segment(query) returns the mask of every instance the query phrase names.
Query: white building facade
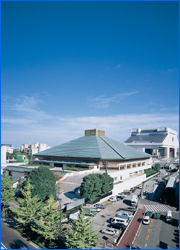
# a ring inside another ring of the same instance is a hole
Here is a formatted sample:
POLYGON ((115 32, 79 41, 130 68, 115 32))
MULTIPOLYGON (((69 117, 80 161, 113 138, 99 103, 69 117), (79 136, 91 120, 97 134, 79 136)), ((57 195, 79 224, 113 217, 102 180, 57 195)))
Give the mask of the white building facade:
POLYGON ((1 164, 5 164, 6 162, 6 157, 7 147, 5 146, 1 146, 1 164))
POLYGON ((171 129, 167 127, 160 127, 156 129, 131 129, 131 137, 127 139, 124 143, 125 144, 134 148, 138 149, 142 151, 150 154, 153 156, 160 158, 165 158, 178 157, 179 155, 179 143, 176 131, 171 129))

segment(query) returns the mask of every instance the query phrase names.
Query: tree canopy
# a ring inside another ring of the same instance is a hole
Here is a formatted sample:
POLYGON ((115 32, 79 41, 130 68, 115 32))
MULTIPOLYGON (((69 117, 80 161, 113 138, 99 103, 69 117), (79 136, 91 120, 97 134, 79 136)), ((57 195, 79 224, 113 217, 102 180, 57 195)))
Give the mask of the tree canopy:
POLYGON ((95 230, 94 232, 93 229, 93 221, 90 221, 90 218, 84 219, 85 213, 85 212, 82 206, 81 207, 81 211, 79 215, 79 219, 73 223, 72 224, 72 230, 68 231, 67 234, 67 239, 66 244, 67 248, 72 249, 91 249, 97 247, 99 243, 97 241, 98 237, 99 239, 99 234, 96 234, 95 230))
MULTIPOLYGON (((56 196, 56 178, 52 171, 51 171, 46 167, 40 166, 39 168, 33 169, 33 170, 28 176, 28 180, 30 180, 32 187, 33 185, 32 193, 32 197, 38 195, 39 198, 43 201, 46 199, 50 198, 51 195, 56 196)), ((25 184, 25 186, 27 182, 26 180, 25 184)))
POLYGON ((42 203, 43 202, 39 201, 39 197, 37 195, 33 197, 32 198, 32 193, 33 187, 30 182, 30 180, 27 180, 27 182, 23 189, 22 187, 21 190, 21 191, 23 195, 23 198, 18 198, 19 207, 13 209, 13 211, 15 214, 15 218, 19 223, 28 224, 34 221, 36 213, 41 210, 42 204, 42 203))
POLYGON ((8 205, 11 202, 15 200, 15 192, 13 188, 13 183, 10 176, 8 176, 5 174, 4 173, 1 177, 1 201, 2 211, 4 207, 4 206, 8 205))
POLYGON ((103 173, 105 174, 91 174, 84 177, 80 189, 81 196, 82 196, 90 200, 95 198, 99 196, 99 195, 106 194, 112 190, 113 188, 113 178, 108 175, 109 174, 103 173))
POLYGON ((35 224, 32 225, 31 229, 41 235, 43 235, 44 238, 50 240, 54 240, 58 238, 60 229, 60 212, 59 210, 55 210, 56 206, 54 199, 55 198, 51 195, 47 203, 47 207, 44 208, 37 212, 37 213, 34 220, 35 224))

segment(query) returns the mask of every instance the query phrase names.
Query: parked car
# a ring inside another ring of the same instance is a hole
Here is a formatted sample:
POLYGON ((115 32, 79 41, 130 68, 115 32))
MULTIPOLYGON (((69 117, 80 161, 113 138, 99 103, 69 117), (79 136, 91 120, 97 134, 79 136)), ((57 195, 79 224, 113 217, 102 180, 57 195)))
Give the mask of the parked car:
POLYGON ((100 212, 101 210, 102 209, 98 208, 93 207, 93 208, 95 211, 96 212, 100 212))
POLYGON ((133 217, 133 215, 129 213, 125 212, 124 212, 120 214, 128 216, 128 217, 130 221, 133 217))
POLYGON ((108 200, 108 201, 112 201, 113 202, 117 201, 117 200, 116 196, 111 196, 108 200))
POLYGON ((20 240, 16 240, 12 243, 11 247, 14 249, 29 249, 25 243, 24 243, 20 240))
POLYGON ((131 192, 135 192, 136 190, 136 188, 134 187, 130 189, 133 191, 131 192))
POLYGON ((110 227, 117 228, 117 229, 121 229, 125 230, 126 228, 126 226, 122 223, 110 223, 110 227))
POLYGON ((120 195, 117 195, 116 197, 117 201, 122 200, 124 197, 120 195))
POLYGON ((122 193, 117 195, 119 196, 117 197, 119 197, 122 199, 126 198, 128 196, 126 194, 122 193), (123 198, 121 198, 121 197, 122 197, 123 198))
POLYGON ((142 189, 142 185, 137 186, 141 189, 142 189))
POLYGON ((127 195, 129 195, 133 192, 130 190, 124 190, 123 193, 127 195))
POLYGON ((160 218, 161 214, 157 212, 155 214, 154 212, 153 218, 158 219, 160 218))
POLYGON ((122 210, 124 210, 134 212, 138 209, 137 208, 130 206, 128 207, 122 208, 122 210))
POLYGON ((166 216, 166 221, 169 222, 173 222, 172 212, 171 211, 167 211, 166 216))
POLYGON ((114 235, 118 235, 119 233, 119 231, 113 228, 107 228, 109 229, 105 229, 101 230, 101 233, 105 234, 114 235))
POLYGON ((151 211, 147 211, 146 214, 146 216, 152 217, 153 216, 153 212, 151 211))
POLYGON ((94 204, 93 207, 96 208, 105 209, 107 207, 99 203, 96 204, 94 204))
POLYGON ((149 216, 145 216, 143 220, 143 224, 144 224, 148 225, 150 222, 150 217, 149 216))

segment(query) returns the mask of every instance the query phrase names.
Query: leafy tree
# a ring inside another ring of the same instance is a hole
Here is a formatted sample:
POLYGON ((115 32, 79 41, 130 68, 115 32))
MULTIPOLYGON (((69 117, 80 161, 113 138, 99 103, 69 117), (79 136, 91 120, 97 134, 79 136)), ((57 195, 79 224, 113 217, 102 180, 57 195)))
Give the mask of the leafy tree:
MULTIPOLYGON (((39 168, 33 169, 33 171, 28 175, 27 179, 30 180, 31 184, 33 185, 32 196, 33 197, 37 195, 43 201, 48 198, 52 195, 55 197, 56 195, 56 178, 52 171, 51 171, 46 167, 40 166, 39 168)), ((25 184, 26 186, 26 183, 25 184)))
POLYGON ((60 211, 58 210, 53 210, 57 207, 56 206, 53 195, 51 195, 51 197, 49 199, 46 207, 38 212, 34 221, 36 223, 32 225, 31 229, 41 235, 46 239, 50 241, 58 238, 60 233, 60 217, 62 218, 60 215, 60 211))
POLYGON ((79 215, 79 219, 73 223, 72 224, 72 230, 68 231, 67 234, 66 247, 70 249, 91 249, 96 247, 100 244, 97 241, 98 237, 99 239, 99 234, 95 234, 97 233, 93 231, 93 221, 90 221, 90 217, 89 219, 84 219, 85 213, 85 212, 82 205, 81 207, 81 211, 79 215))
POLYGON ((102 185, 101 191, 102 195, 103 193, 105 194, 110 192, 113 188, 113 182, 114 182, 113 178, 106 173, 102 173, 104 174, 99 174, 99 178, 101 179, 102 185))
POLYGON ((100 182, 98 177, 97 174, 92 174, 85 176, 83 179, 83 181, 80 188, 80 194, 84 197, 90 200, 93 199, 99 195, 100 195, 101 191, 101 187, 102 183, 100 182))
POLYGON ((80 189, 80 195, 90 200, 95 198, 102 194, 106 194, 107 193, 113 189, 113 178, 108 175, 109 174, 103 173, 105 174, 91 174, 84 177, 80 189))
POLYGON ((155 171, 159 171, 160 169, 160 164, 158 162, 157 165, 156 163, 154 167, 155 171))
POLYGON ((13 188, 13 183, 10 176, 8 176, 5 174, 4 173, 1 177, 1 207, 2 211, 4 210, 4 206, 6 206, 11 202, 15 200, 15 192, 13 188))
POLYGON ((33 187, 30 182, 30 180, 28 180, 26 186, 25 184, 24 188, 25 189, 21 188, 21 192, 23 196, 23 198, 18 198, 17 200, 19 204, 19 207, 13 209, 13 211, 15 214, 14 218, 20 223, 26 224, 26 223, 28 224, 34 221, 36 213, 40 210, 41 210, 42 204, 42 203, 43 202, 39 201, 39 197, 37 195, 33 197, 32 198, 32 193, 33 187))

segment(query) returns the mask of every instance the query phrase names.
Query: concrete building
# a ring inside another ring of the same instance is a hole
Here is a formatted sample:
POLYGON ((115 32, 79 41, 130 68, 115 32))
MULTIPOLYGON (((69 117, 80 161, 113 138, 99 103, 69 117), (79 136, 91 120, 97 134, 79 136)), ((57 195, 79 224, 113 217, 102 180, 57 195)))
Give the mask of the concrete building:
POLYGON ((177 132, 167 127, 160 127, 156 129, 131 129, 131 135, 124 143, 127 145, 140 150, 147 153, 159 158, 163 158, 178 157, 179 155, 179 142, 177 136, 177 132))
POLYGON ((13 152, 13 148, 11 144, 1 144, 1 146, 6 147, 6 152, 12 154, 13 152))
POLYGON ((35 144, 29 144, 31 145, 26 144, 22 144, 20 148, 22 152, 24 152, 28 154, 32 155, 45 150, 50 148, 47 144, 43 144, 43 143, 36 142, 35 144))
POLYGON ((50 148, 52 147, 50 147, 46 144, 44 144, 40 143, 39 145, 38 152, 44 151, 45 150, 50 148))
POLYGON ((28 146, 30 145, 26 144, 22 144, 20 147, 20 151, 27 152, 28 150, 28 146))
POLYGON ((117 184, 114 188, 113 193, 117 193, 123 190, 131 187, 137 185, 142 182, 146 179, 146 174, 144 174, 144 170, 152 167, 152 159, 151 155, 120 143, 105 136, 105 131, 101 130, 94 129, 94 130, 85 130, 85 136, 79 138, 44 151, 34 155, 40 159, 34 162, 49 164, 57 167, 70 166, 84 168, 84 170, 90 169, 96 171, 103 172, 107 171, 110 176, 113 177, 115 184, 117 184))
POLYGON ((7 147, 5 146, 1 146, 1 164, 5 164, 6 162, 6 157, 7 147))

